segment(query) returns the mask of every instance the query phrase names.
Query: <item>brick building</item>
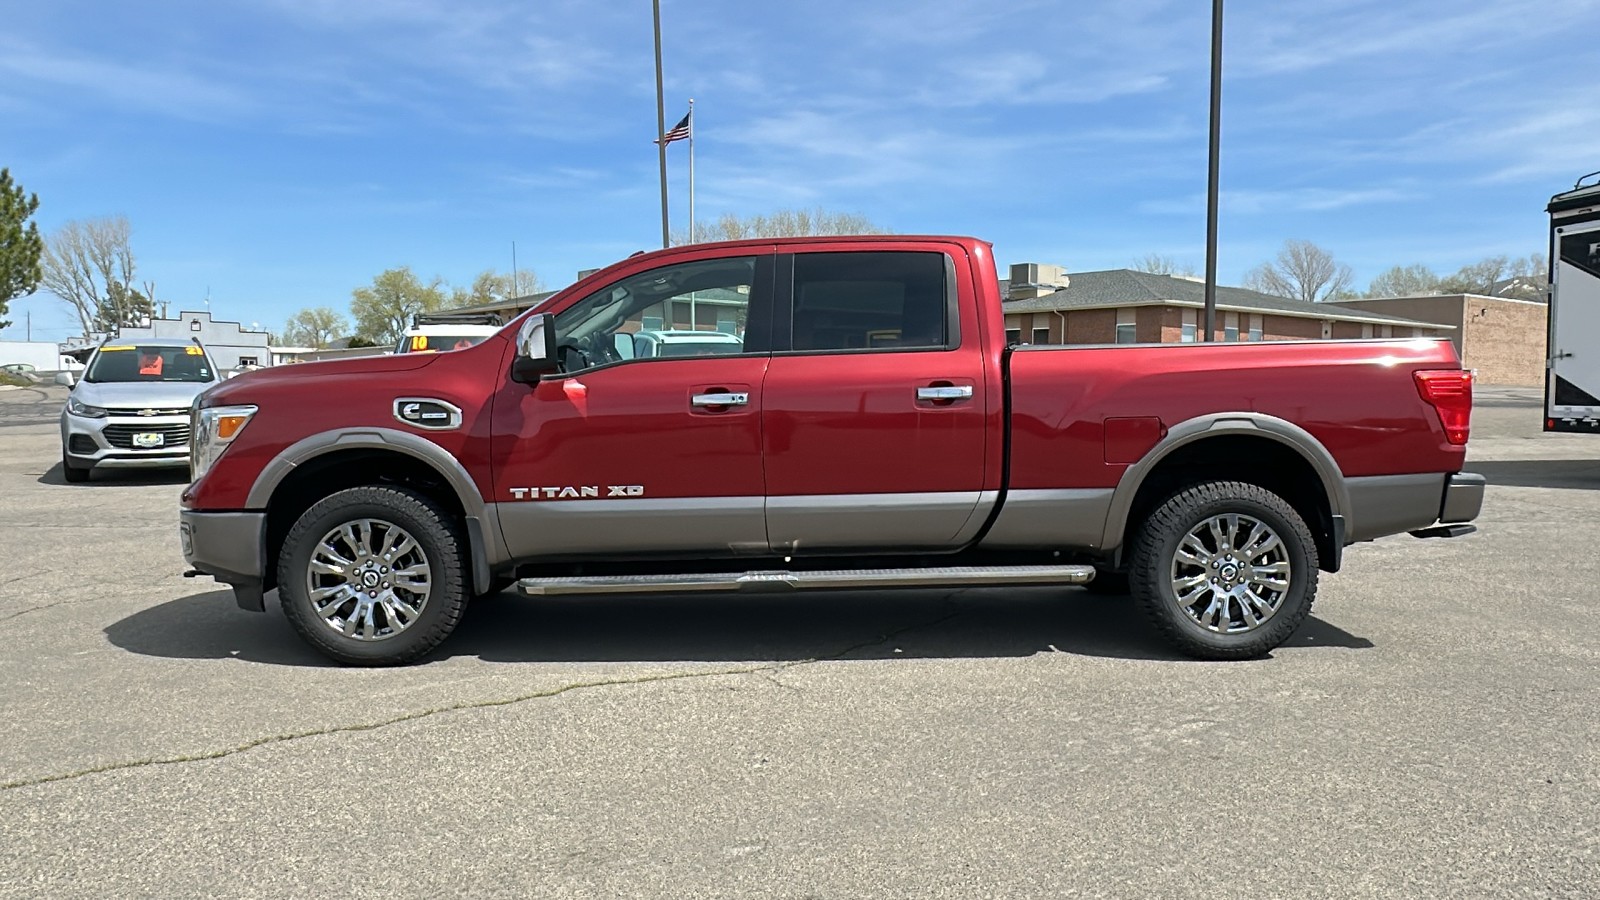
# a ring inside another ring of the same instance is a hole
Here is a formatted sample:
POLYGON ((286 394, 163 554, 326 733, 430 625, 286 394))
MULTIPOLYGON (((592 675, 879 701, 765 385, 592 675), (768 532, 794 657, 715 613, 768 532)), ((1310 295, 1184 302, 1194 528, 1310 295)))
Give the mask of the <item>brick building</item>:
MULTIPOLYGON (((1197 341, 1203 315, 1205 285, 1197 279, 1150 274, 1126 269, 1067 274, 1058 267, 1024 264, 1012 267, 1012 278, 1003 284, 1008 298, 1004 303, 1007 334, 1015 341, 1037 344, 1174 343, 1197 341)), ((1257 341, 1451 336, 1456 326, 1370 310, 1292 300, 1238 288, 1218 286, 1216 296, 1215 341, 1257 341)))
POLYGON ((1476 369, 1479 383, 1512 386, 1543 387, 1546 372, 1548 306, 1542 302, 1465 294, 1454 294, 1340 301, 1337 305, 1358 311, 1399 316, 1449 326, 1451 338, 1466 367, 1476 369))

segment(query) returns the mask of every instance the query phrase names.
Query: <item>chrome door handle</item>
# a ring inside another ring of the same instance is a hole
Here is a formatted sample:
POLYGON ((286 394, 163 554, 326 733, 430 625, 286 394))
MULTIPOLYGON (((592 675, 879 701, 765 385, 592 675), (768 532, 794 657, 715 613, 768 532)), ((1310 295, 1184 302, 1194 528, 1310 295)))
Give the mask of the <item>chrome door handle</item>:
POLYGON ((964 399, 969 399, 973 396, 974 390, 972 386, 947 386, 921 387, 917 389, 916 397, 920 401, 948 401, 964 399))
POLYGON ((694 394, 691 399, 692 406, 700 408, 713 407, 739 406, 748 405, 749 393, 741 392, 721 392, 717 393, 694 394))

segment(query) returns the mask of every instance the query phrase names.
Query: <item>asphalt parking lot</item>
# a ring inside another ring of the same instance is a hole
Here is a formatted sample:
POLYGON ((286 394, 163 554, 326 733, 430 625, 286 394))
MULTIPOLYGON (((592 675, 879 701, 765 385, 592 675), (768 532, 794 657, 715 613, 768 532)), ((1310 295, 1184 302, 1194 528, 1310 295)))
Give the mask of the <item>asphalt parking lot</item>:
POLYGON ((247 614, 207 579, 185 580, 175 530, 182 477, 98 476, 87 486, 63 483, 54 419, 65 392, 55 388, 0 393, 0 896, 1030 896, 1595 896, 1600 879, 1600 436, 1542 436, 1536 391, 1481 389, 1469 466, 1491 480, 1479 534, 1455 540, 1392 538, 1350 549, 1344 572, 1325 578, 1312 620, 1269 660, 1204 664, 1171 657, 1127 604, 1070 588, 931 591, 746 599, 531 599, 507 595, 474 605, 460 631, 424 664, 394 671, 336 668, 304 646, 278 612, 247 614))

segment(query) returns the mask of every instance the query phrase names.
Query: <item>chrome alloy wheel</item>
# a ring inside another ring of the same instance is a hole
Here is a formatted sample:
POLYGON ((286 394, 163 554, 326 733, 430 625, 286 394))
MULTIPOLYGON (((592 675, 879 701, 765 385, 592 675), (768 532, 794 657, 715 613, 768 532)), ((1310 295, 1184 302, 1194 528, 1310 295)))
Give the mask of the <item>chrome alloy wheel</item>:
POLYGON ((314 549, 306 573, 308 595, 316 612, 326 626, 343 636, 362 641, 382 641, 401 633, 417 621, 428 599, 432 581, 429 561, 420 544, 406 530, 386 520, 365 518, 343 523, 323 536, 314 549))
POLYGON ((1215 634, 1235 634, 1253 631, 1275 616, 1290 589, 1292 574, 1287 547, 1269 524, 1239 512, 1214 515, 1198 523, 1180 540, 1171 564, 1171 584, 1175 604, 1192 622, 1215 634))

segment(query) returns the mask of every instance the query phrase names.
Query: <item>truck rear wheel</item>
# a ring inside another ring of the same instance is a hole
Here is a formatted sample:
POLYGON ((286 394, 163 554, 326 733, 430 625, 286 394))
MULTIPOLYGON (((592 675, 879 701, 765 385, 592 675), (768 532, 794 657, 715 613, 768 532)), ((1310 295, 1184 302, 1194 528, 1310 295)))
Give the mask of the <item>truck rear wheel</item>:
POLYGON ((467 598, 459 532, 449 517, 428 498, 408 490, 373 486, 342 490, 316 503, 300 517, 284 540, 277 577, 283 612, 302 637, 324 654, 342 663, 369 666, 408 664, 429 652, 448 636, 460 620, 467 598))
POLYGON ((1311 610, 1317 587, 1318 570, 1315 543, 1302 517, 1287 501, 1256 485, 1238 482, 1212 482, 1189 487, 1169 498, 1145 520, 1133 544, 1129 570, 1130 585, 1146 616, 1167 641, 1185 654, 1203 659, 1226 660, 1256 658, 1283 644, 1299 627, 1311 610))

